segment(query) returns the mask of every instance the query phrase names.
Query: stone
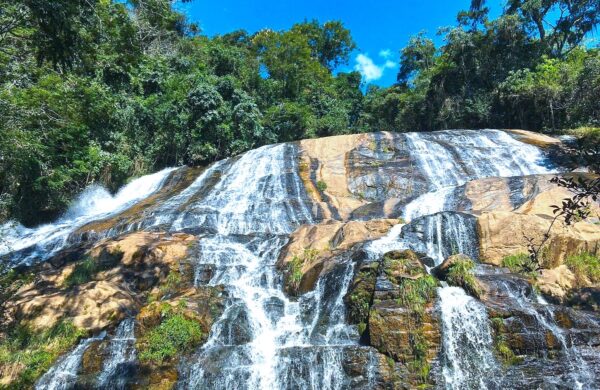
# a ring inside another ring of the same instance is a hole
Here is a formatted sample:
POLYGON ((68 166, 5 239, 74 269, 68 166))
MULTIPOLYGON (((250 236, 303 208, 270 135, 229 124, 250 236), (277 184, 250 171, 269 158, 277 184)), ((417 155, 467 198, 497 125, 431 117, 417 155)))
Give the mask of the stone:
POLYGON ((506 131, 513 134, 519 141, 543 148, 562 145, 561 139, 556 138, 540 133, 525 130, 517 129, 507 129, 506 131))
POLYGON ((342 222, 334 221, 327 221, 314 225, 303 225, 290 235, 290 240, 280 254, 277 264, 278 268, 287 271, 288 263, 296 256, 302 257, 306 250, 311 250, 315 257, 309 261, 305 261, 302 265, 301 272, 303 274, 298 293, 304 293, 313 289, 319 277, 330 270, 335 263, 336 254, 346 252, 355 245, 382 237, 395 225, 402 221, 395 219, 383 219, 379 220, 342 222))
POLYGON ((537 279, 537 285, 541 292, 557 300, 562 301, 566 296, 568 292, 575 284, 576 279, 574 275, 565 264, 564 264, 552 269, 543 269, 537 279))
POLYGON ((86 253, 101 269, 88 281, 78 285, 71 286, 65 285, 65 281, 74 271, 78 263, 67 264, 61 268, 44 267, 37 273, 33 282, 23 286, 5 303, 4 318, 25 322, 35 329, 49 328, 61 320, 71 321, 77 327, 94 332, 113 326, 128 314, 137 312, 151 289, 165 279, 171 271, 178 271, 190 248, 196 242, 192 235, 182 234, 168 235, 164 233, 139 232, 112 239, 102 240, 86 253))

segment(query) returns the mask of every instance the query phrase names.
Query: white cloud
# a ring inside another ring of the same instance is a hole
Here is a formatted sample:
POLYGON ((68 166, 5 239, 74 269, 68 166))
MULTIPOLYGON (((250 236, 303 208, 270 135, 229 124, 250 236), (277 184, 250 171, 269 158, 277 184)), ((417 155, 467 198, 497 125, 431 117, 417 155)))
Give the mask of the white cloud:
POLYGON ((360 72, 366 82, 374 81, 380 79, 383 75, 384 71, 388 68, 393 68, 397 66, 392 60, 387 60, 383 65, 377 66, 373 61, 368 55, 364 54, 359 54, 356 58, 356 64, 354 68, 356 71, 360 72))
POLYGON ((392 51, 389 49, 384 49, 379 52, 379 56, 385 59, 387 59, 392 56, 392 51))

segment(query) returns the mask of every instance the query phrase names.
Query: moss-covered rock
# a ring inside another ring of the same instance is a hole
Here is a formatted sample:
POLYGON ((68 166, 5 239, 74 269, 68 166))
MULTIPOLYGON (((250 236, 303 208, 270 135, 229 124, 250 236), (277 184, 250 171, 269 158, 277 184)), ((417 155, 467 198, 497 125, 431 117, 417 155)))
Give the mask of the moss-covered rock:
POLYGON ((430 371, 437 358, 440 341, 440 329, 435 312, 435 290, 438 285, 437 280, 427 273, 418 255, 410 250, 389 252, 377 262, 367 262, 359 266, 346 299, 350 321, 359 324, 359 330, 364 330, 363 340, 388 358, 390 378, 397 388, 413 388, 434 383, 430 371))

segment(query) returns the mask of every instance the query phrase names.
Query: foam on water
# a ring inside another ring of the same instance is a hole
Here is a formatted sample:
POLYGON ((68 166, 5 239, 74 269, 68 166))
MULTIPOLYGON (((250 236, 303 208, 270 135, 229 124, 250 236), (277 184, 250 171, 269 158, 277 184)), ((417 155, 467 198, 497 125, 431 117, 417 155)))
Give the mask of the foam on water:
POLYGON ((3 238, 0 242, 0 256, 8 255, 10 265, 28 264, 34 261, 44 260, 49 258, 67 245, 70 234, 87 223, 115 215, 125 210, 160 189, 169 175, 176 168, 168 168, 156 173, 138 178, 125 186, 113 196, 105 189, 97 185, 92 185, 82 192, 64 215, 55 222, 39 226, 35 228, 26 228, 14 222, 10 222, 0 227, 0 234, 3 238), (9 257, 11 252, 17 255, 13 258, 9 257))

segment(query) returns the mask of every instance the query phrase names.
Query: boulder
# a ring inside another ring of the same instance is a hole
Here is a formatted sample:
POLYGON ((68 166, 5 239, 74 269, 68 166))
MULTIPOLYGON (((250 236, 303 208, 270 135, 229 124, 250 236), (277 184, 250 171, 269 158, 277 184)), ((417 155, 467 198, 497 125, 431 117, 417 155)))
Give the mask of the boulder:
POLYGON ((559 301, 563 301, 569 291, 574 287, 576 279, 572 271, 564 264, 552 269, 543 269, 540 275, 537 279, 537 285, 541 292, 559 301))
POLYGON ((138 232, 114 239, 103 240, 88 251, 86 257, 80 261, 56 269, 47 266, 34 276, 34 280, 16 291, 5 304, 3 316, 6 321, 25 321, 35 329, 49 328, 61 320, 71 321, 75 326, 93 332, 112 326, 129 314, 137 312, 153 288, 164 280, 172 272, 177 272, 190 265, 185 262, 189 248, 195 244, 195 237, 185 234, 169 235, 162 233, 138 232), (84 280, 73 285, 66 282, 84 261, 91 261, 97 269, 84 280))
POLYGON ((560 139, 556 138, 540 133, 525 130, 517 129, 509 129, 505 131, 507 131, 515 136, 519 141, 543 148, 560 146, 562 143, 560 139))
MULTIPOLYGON (((514 255, 527 252, 527 242, 526 237, 533 238, 535 243, 541 243, 552 222, 551 216, 543 215, 533 215, 520 213, 496 212, 485 213, 477 218, 477 227, 479 239, 480 261, 500 266, 503 258, 510 255, 514 255)), ((577 253, 586 252, 596 255, 600 254, 600 226, 583 221, 576 223, 569 227, 560 222, 555 223, 550 232, 550 238, 546 244, 545 259, 551 262, 543 264, 547 267, 554 267, 560 265, 568 255, 577 253)))
POLYGON ((359 330, 364 329, 361 341, 373 347, 380 353, 387 356, 389 366, 387 375, 396 388, 410 388, 433 383, 432 369, 438 364, 437 359, 441 341, 440 327, 435 309, 435 279, 427 274, 425 267, 417 254, 410 250, 389 252, 376 262, 366 260, 360 263, 345 300, 348 306, 349 322, 359 324, 359 330))

